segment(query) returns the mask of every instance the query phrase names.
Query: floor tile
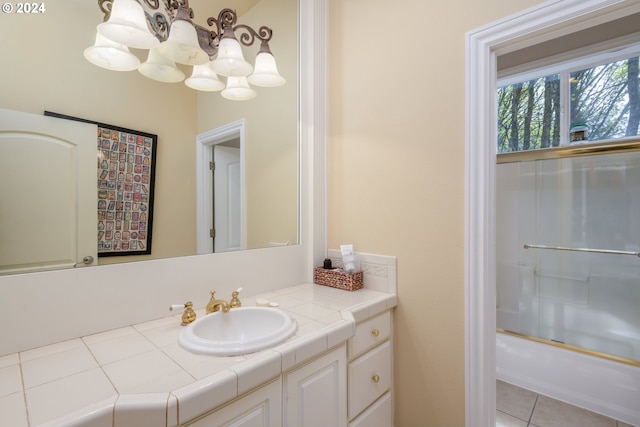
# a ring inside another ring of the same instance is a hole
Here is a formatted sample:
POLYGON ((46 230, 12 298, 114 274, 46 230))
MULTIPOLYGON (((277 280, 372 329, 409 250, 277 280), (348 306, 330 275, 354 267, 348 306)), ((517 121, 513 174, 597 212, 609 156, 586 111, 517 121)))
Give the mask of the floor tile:
POLYGON ((527 421, 530 419, 537 397, 537 393, 501 381, 497 381, 496 386, 496 409, 519 419, 527 421))
POLYGON ((527 427, 527 422, 512 416, 500 411, 496 411, 496 427, 527 427))
POLYGON ((539 427, 616 427, 616 421, 612 419, 569 404, 552 399, 542 395, 539 396, 532 416, 531 423, 539 427))

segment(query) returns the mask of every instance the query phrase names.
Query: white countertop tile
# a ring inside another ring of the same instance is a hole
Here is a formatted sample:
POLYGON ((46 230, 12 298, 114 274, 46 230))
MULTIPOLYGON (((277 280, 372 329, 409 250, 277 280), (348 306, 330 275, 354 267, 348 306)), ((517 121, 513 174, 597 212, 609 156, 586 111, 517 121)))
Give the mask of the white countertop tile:
POLYGON ((175 341, 175 336, 173 344, 162 348, 166 354, 196 379, 201 379, 237 364, 248 359, 244 356, 220 357, 214 357, 192 353, 180 347, 175 341))
POLYGON ((105 365, 119 360, 123 360, 139 354, 145 353, 156 349, 156 346, 146 337, 133 327, 127 327, 101 334, 94 335, 82 338, 100 365, 105 365))
POLYGON ((0 398, 0 414, 2 414, 2 424, 13 427, 27 427, 28 425, 23 393, 14 393, 0 398))
POLYGON ((155 345, 160 348, 173 344, 175 344, 177 335, 182 328, 179 318, 169 316, 169 317, 148 322, 141 324, 134 325, 134 328, 140 332, 150 341, 155 345))
POLYGON ((36 426, 48 421, 86 407, 94 403, 116 395, 116 392, 100 368, 96 368, 72 375, 25 390, 26 400, 29 410, 30 424, 36 426))
POLYGON ((193 382, 194 378, 182 369, 179 365, 160 350, 151 351, 111 363, 103 366, 104 371, 117 389, 120 394, 135 393, 147 393, 168 392, 193 382))
POLYGON ((117 400, 114 410, 114 420, 113 424, 116 426, 164 426, 167 422, 167 406, 169 395, 168 393, 150 393, 146 394, 122 395, 117 400))
POLYGON ((178 412, 179 422, 183 423, 198 416, 203 414, 211 408, 230 400, 238 396, 237 385, 237 376, 235 372, 226 369, 204 379, 200 380, 174 391, 172 395, 176 396, 178 403, 178 412))
POLYGON ((301 305, 293 307, 289 309, 290 312, 298 314, 315 319, 325 317, 335 313, 336 310, 329 309, 322 306, 318 304, 312 303, 306 303, 301 305))
POLYGON ((21 352, 20 357, 23 363, 27 361, 43 357, 45 357, 72 350, 85 347, 81 339, 77 338, 72 340, 65 341, 37 348, 21 352))
POLYGON ((19 354, 15 353, 14 354, 10 354, 5 356, 0 357, 0 368, 2 368, 13 365, 18 365, 20 362, 19 354))
POLYGON ((22 392, 22 381, 20 367, 17 363, 16 364, 0 368, 0 398, 17 392, 22 392))
POLYGON ((249 359, 249 363, 238 364, 229 369, 237 373, 238 380, 238 395, 243 394, 260 385, 263 384, 281 374, 281 358, 279 352, 268 350, 263 352, 258 353, 253 357, 249 359))
MULTIPOLYGON (((114 414, 109 407, 122 410, 116 416, 125 419, 137 419, 129 409, 149 393, 154 414, 160 414, 159 402, 167 395, 168 426, 189 420, 277 376, 282 372, 310 359, 353 335, 354 320, 361 320, 377 310, 395 306, 397 299, 394 295, 366 289, 350 292, 312 284, 304 284, 241 299, 243 306, 254 306, 256 299, 262 298, 277 304, 297 321, 298 329, 293 337, 272 349, 241 356, 221 357, 194 354, 180 347, 177 342, 177 336, 183 328, 180 324, 181 313, 173 313, 164 318, 83 337, 0 358, 0 413, 15 426, 27 425, 25 398, 28 406, 30 426, 36 426, 49 421, 52 426, 63 426, 78 420, 90 420, 108 425, 114 414), (100 411, 90 415, 96 407, 100 411), (119 395, 123 399, 118 407, 119 395)), ((205 315, 203 308, 195 310, 199 318, 205 315)))
POLYGON ((25 361, 22 364, 23 379, 25 389, 49 382, 98 367, 98 364, 90 352, 85 346, 80 347, 76 347, 60 352, 42 352, 41 357, 25 361))

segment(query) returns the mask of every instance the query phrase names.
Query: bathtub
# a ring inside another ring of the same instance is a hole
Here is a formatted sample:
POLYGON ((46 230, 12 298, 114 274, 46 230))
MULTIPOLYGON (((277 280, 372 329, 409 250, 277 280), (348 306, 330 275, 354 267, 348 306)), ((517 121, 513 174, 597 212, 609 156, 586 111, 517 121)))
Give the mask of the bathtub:
POLYGON ((496 378, 501 380, 574 405, 635 425, 640 427, 640 367, 617 362, 557 347, 502 333, 496 333, 496 378))

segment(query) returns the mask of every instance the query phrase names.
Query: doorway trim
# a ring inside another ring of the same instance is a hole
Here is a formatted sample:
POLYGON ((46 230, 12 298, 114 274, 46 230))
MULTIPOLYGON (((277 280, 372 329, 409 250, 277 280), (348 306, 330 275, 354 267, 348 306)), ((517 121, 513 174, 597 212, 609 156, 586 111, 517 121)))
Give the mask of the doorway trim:
POLYGON ((465 416, 465 427, 482 427, 495 426, 495 369, 496 365, 495 278, 495 213, 496 115, 495 108, 497 84, 497 56, 576 32, 635 13, 640 12, 640 3, 636 0, 551 0, 486 26, 466 33, 466 72, 465 201, 465 416))
POLYGON ((196 234, 197 254, 213 253, 213 240, 208 236, 213 223, 213 204, 210 200, 213 190, 213 184, 210 173, 210 165, 213 160, 213 146, 235 139, 240 139, 240 168, 241 208, 242 225, 241 230, 241 241, 246 242, 246 226, 245 222, 246 216, 246 207, 244 190, 245 186, 245 120, 241 119, 197 135, 196 142, 196 234))

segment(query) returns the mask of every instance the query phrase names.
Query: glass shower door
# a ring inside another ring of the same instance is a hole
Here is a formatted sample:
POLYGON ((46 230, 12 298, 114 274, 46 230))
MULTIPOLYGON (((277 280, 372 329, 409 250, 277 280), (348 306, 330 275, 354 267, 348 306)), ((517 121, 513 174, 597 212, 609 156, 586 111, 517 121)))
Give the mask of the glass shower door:
POLYGON ((499 164, 497 168, 497 257, 497 328, 631 361, 640 361, 640 258, 636 254, 640 249, 640 152, 551 159, 499 164))

